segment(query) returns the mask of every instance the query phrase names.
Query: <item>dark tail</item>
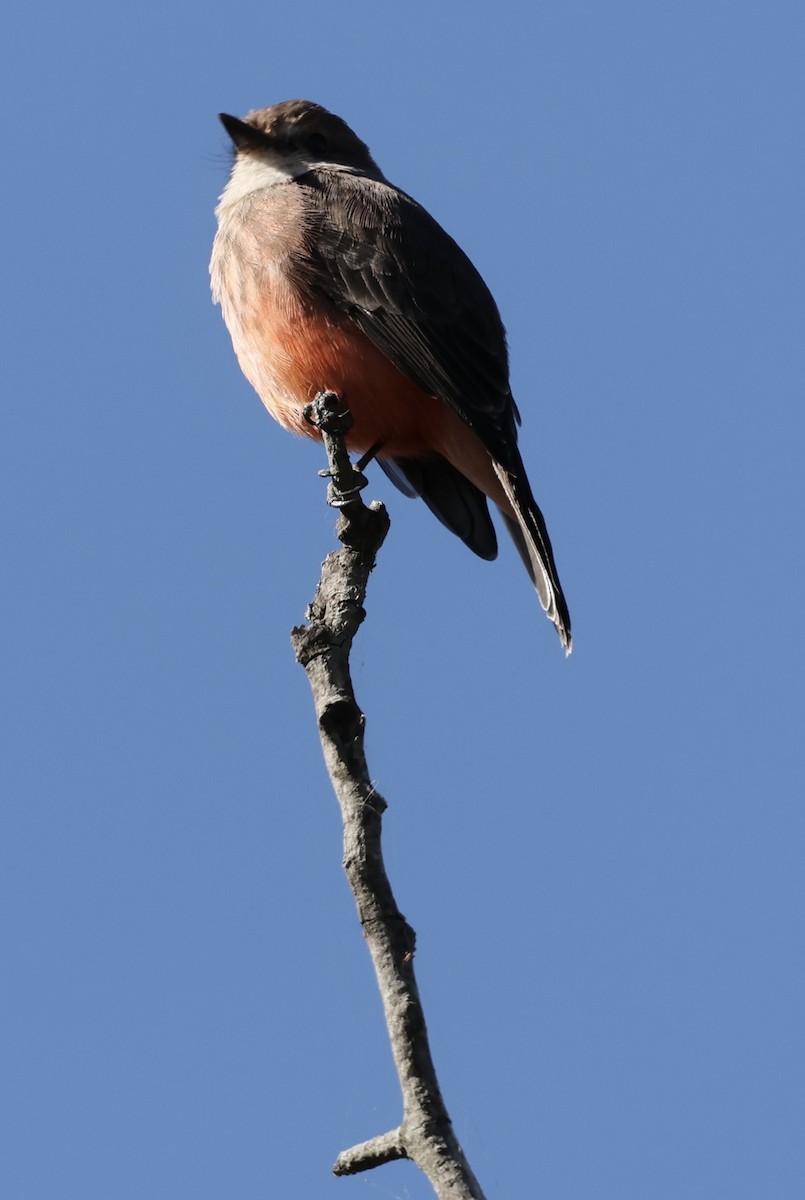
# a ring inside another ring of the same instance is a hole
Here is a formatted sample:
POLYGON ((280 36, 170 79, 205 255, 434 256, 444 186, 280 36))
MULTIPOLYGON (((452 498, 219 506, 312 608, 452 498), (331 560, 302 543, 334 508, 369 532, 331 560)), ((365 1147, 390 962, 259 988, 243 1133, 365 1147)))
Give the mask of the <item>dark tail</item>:
POLYGON ((511 515, 501 510, 501 514, 531 578, 543 608, 556 629, 563 647, 569 656, 572 648, 571 623, 568 608, 559 579, 550 540, 544 518, 533 496, 522 462, 517 455, 510 470, 494 461, 494 468, 515 515, 511 515))
POLYGON ((468 479, 439 454, 420 459, 396 458, 391 460, 378 458, 378 464, 390 480, 405 494, 411 497, 421 497, 433 514, 481 558, 492 561, 498 554, 497 539, 488 508, 486 496, 468 479))
MULTIPOLYGON (((439 454, 421 459, 377 459, 379 465, 392 482, 407 496, 420 496, 437 518, 483 559, 494 559, 497 553, 497 541, 484 493, 439 454)), ((515 516, 499 510, 534 585, 543 608, 556 628, 565 652, 569 654, 572 646, 570 617, 559 579, 544 518, 532 494, 522 462, 518 455, 508 470, 493 460, 494 468, 515 516)))

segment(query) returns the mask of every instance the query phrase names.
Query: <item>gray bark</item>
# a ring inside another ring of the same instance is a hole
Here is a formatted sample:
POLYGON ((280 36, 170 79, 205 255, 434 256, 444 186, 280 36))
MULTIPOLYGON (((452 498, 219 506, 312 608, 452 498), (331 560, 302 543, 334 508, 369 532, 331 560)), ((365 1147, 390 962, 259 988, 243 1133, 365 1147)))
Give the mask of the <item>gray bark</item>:
POLYGON ((427 1175, 439 1200, 485 1200, 458 1142, 438 1084, 414 971, 415 933, 397 907, 383 861, 381 841, 382 814, 387 804, 372 784, 364 752, 364 717, 354 696, 349 663, 351 644, 365 615, 363 606, 368 579, 390 524, 385 508, 377 502, 365 507, 359 493, 366 481, 350 462, 342 436, 352 421, 336 396, 326 392, 310 407, 309 418, 320 427, 330 462, 329 502, 341 510, 336 531, 342 546, 325 560, 316 592, 306 614, 307 623, 292 630, 292 645, 311 685, 324 759, 343 815, 344 865, 375 969, 403 1100, 403 1114, 400 1126, 340 1153, 333 1168, 335 1175, 354 1174, 397 1159, 409 1158, 427 1175))

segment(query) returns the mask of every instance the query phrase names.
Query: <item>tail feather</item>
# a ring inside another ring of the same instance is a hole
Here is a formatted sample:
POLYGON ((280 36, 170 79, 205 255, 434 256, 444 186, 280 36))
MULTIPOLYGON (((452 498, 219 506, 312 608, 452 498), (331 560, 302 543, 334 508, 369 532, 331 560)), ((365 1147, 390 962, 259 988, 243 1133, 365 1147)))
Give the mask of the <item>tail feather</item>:
POLYGON ((439 520, 481 558, 492 561, 497 555, 497 539, 488 508, 486 496, 444 457, 434 454, 422 459, 406 458, 378 459, 379 466, 399 490, 410 497, 419 496, 439 520))
POLYGON ((571 624, 568 608, 561 586, 545 521, 532 493, 522 463, 513 464, 515 470, 508 470, 495 461, 494 469, 512 509, 513 516, 500 508, 500 512, 534 585, 543 608, 556 629, 562 645, 569 656, 572 649, 571 624))
MULTIPOLYGON (((441 522, 482 558, 493 559, 497 553, 497 541, 487 506, 487 495, 462 471, 441 455, 434 454, 425 458, 378 458, 378 464, 399 490, 409 497, 420 496, 441 522)), ((555 627, 565 652, 570 655, 572 645, 570 616, 561 586, 545 521, 531 491, 523 464, 516 450, 508 468, 491 459, 495 474, 500 483, 508 507, 498 503, 498 508, 536 590, 543 608, 555 627)), ((492 487, 491 478, 488 489, 502 501, 500 491, 492 487)))

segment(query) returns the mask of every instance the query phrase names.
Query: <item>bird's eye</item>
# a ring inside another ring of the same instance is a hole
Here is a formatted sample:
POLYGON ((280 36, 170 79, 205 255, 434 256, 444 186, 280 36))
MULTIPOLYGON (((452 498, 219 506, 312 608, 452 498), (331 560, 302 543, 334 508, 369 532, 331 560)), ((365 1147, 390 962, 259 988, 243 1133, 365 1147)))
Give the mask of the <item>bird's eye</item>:
POLYGON ((315 132, 306 137, 306 147, 311 153, 318 156, 324 154, 327 150, 328 146, 327 139, 321 132, 315 132))

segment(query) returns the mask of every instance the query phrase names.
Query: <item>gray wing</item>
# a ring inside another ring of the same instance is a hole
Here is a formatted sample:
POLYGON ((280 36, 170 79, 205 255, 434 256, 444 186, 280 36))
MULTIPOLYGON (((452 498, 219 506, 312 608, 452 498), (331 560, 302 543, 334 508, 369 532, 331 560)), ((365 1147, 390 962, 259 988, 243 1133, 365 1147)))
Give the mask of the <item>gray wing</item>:
POLYGON ((472 427, 496 459, 508 466, 516 438, 517 411, 510 391, 505 333, 495 301, 482 278, 460 247, 418 203, 389 184, 341 171, 325 169, 309 173, 295 182, 309 190, 310 210, 319 213, 310 240, 312 283, 338 309, 346 313, 399 370, 426 392, 444 400, 472 427))
MULTIPOLYGON (((567 650, 570 646, 570 621, 544 519, 532 493, 517 445, 518 413, 509 388, 505 332, 493 297, 467 256, 433 218, 409 196, 385 182, 333 169, 319 169, 299 178, 295 185, 307 187, 311 218, 309 282, 338 309, 347 314, 400 371, 427 393, 446 401, 475 432, 489 452, 518 520, 505 520, 541 600, 567 650)), ((484 495, 438 455, 424 463, 395 459, 396 472, 386 472, 405 492, 417 492, 440 519, 481 557, 492 558, 498 550, 484 495)))

